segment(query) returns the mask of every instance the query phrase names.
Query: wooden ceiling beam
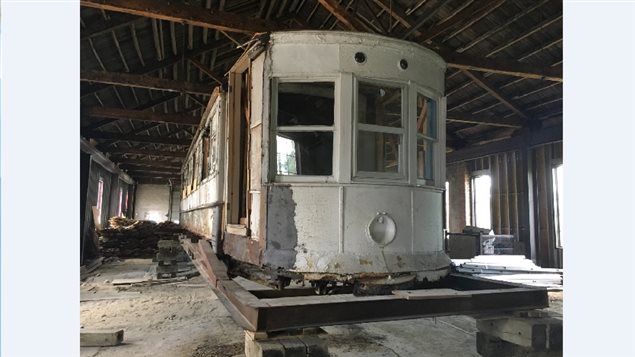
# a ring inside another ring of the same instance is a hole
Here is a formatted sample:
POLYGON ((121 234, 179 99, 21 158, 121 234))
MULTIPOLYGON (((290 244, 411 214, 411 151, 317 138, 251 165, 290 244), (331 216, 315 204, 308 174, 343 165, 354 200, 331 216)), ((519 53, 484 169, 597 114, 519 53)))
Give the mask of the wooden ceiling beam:
POLYGON ((126 73, 103 72, 95 71, 82 71, 80 75, 82 81, 107 84, 167 91, 178 92, 184 92, 193 94, 210 95, 215 87, 208 84, 177 81, 142 75, 126 73))
POLYGON ((219 79, 213 71, 202 63, 196 60, 197 59, 190 58, 189 61, 203 73, 215 81, 220 84, 223 84, 224 82, 223 80, 219 79))
POLYGON ((347 11, 345 7, 341 5, 335 0, 318 0, 319 3, 341 23, 345 26, 350 30, 355 31, 362 31, 375 32, 355 17, 355 15, 347 11))
MULTIPOLYGON (((562 69, 548 66, 534 66, 513 60, 497 59, 491 59, 458 53, 444 45, 439 44, 432 42, 424 46, 430 47, 439 53, 448 64, 448 68, 452 68, 462 70, 468 70, 527 78, 562 82, 562 69)), ((405 12, 399 5, 394 2, 390 3, 386 0, 372 0, 396 20, 409 29, 416 29, 416 24, 413 23, 405 12)), ((417 30, 411 30, 419 38, 429 38, 430 34, 421 32, 417 30)))
POLYGON ((481 125, 495 126, 497 127, 520 128, 524 125, 516 116, 506 118, 501 116, 497 117, 477 115, 471 113, 463 112, 449 112, 447 115, 447 121, 452 122, 481 125))
POLYGON ((135 164, 131 164, 126 162, 122 162, 119 166, 124 170, 147 171, 156 171, 170 173, 180 173, 181 166, 169 166, 157 164, 153 165, 141 164, 143 165, 135 164))
POLYGON ((112 160, 118 163, 122 164, 144 166, 162 167, 169 168, 173 168, 180 169, 182 163, 178 162, 165 161, 155 160, 129 159, 124 157, 120 157, 114 158, 111 157, 112 160))
POLYGON ((113 148, 107 151, 111 154, 129 154, 151 156, 156 157, 177 158, 184 159, 187 153, 183 151, 154 150, 152 149, 127 148, 126 148, 113 148))
POLYGON ((140 178, 135 181, 139 184, 145 184, 162 185, 166 185, 171 183, 173 184, 180 185, 180 179, 168 178, 140 178))
POLYGON ((81 30, 80 37, 81 40, 92 38, 99 35, 110 32, 119 28, 127 26, 132 23, 142 18, 136 16, 124 14, 120 15, 113 19, 96 22, 89 22, 90 26, 88 26, 84 29, 81 30))
POLYGON ((532 79, 562 82, 562 68, 547 66, 534 66, 512 60, 500 59, 491 59, 461 54, 445 50, 440 50, 439 53, 447 62, 448 68, 506 75, 532 79))
POLYGON ((133 15, 179 23, 211 29, 230 32, 236 32, 250 34, 261 32, 268 32, 281 29, 279 25, 275 23, 257 18, 238 14, 214 10, 205 10, 198 6, 189 5, 176 1, 154 0, 81 0, 79 5, 110 11, 120 12, 133 15))
POLYGON ((175 178, 180 179, 180 173, 175 172, 171 172, 152 170, 126 170, 127 174, 135 178, 137 177, 141 177, 164 178, 175 178))
POLYGON ((445 21, 440 22, 416 38, 420 41, 425 42, 432 40, 435 37, 452 28, 473 19, 479 19, 498 7, 506 0, 491 0, 489 1, 476 1, 462 10, 459 14, 445 21))
MULTIPOLYGON (((199 55, 227 44, 226 40, 217 40, 209 43, 198 48, 186 51, 185 54, 173 54, 163 59, 164 60, 155 61, 144 66, 131 71, 130 74, 148 74, 153 72, 175 64, 182 60, 184 58, 188 59, 199 55)), ((82 86, 81 95, 82 98, 109 87, 109 84, 98 84, 82 86)), ((231 50, 228 57, 232 58, 236 56, 240 53, 238 50, 231 50)))
POLYGON ((150 136, 134 135, 124 134, 105 132, 88 132, 81 135, 89 138, 106 140, 125 141, 145 143, 163 144, 168 145, 185 146, 189 146, 191 142, 190 140, 177 139, 161 137, 157 136, 150 136))
POLYGON ((191 125, 195 126, 199 124, 200 119, 194 116, 179 114, 166 114, 149 111, 124 109, 118 108, 94 107, 90 107, 83 110, 85 116, 96 118, 101 118, 131 120, 139 120, 157 123, 168 123, 186 125, 191 125))
POLYGON ((505 95, 496 89, 493 83, 489 79, 478 73, 473 73, 469 71, 465 70, 464 73, 469 77, 479 86, 487 91, 491 95, 510 109, 518 115, 524 119, 528 119, 529 115, 509 98, 505 95))

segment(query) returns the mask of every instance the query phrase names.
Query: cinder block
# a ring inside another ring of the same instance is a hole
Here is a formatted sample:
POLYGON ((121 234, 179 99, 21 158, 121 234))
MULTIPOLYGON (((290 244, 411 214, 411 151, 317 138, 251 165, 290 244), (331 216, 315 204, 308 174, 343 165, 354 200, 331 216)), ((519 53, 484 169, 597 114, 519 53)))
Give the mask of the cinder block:
POLYGON ((245 357, 285 357, 285 350, 282 344, 281 344, 275 340, 253 340, 246 336, 245 339, 245 357))
POLYGON ((562 357, 562 351, 535 351, 530 348, 517 345, 487 334, 482 332, 477 332, 476 338, 477 346, 477 353, 484 357, 562 357))
POLYGON ((274 340, 278 342, 283 345, 284 351, 284 357, 307 357, 307 347, 302 340, 297 337, 288 337, 286 338, 282 338, 274 340))
POLYGON ((487 319, 477 320, 477 329, 479 331, 517 345, 531 348, 536 351, 541 350, 545 350, 547 346, 547 325, 541 319, 516 317, 511 317, 507 318, 487 319))
POLYGON ((314 357, 329 357, 330 355, 328 351, 328 346, 326 342, 318 337, 313 335, 303 335, 297 337, 307 346, 307 356, 314 357))

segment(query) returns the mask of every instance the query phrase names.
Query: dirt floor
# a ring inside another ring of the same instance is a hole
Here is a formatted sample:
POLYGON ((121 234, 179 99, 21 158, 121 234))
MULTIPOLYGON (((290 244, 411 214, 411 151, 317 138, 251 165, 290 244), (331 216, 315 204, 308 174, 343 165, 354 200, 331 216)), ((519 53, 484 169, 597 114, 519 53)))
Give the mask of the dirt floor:
MULTIPOLYGON (((131 281, 140 280, 151 275, 153 267, 151 260, 141 259, 132 259, 123 261, 106 262, 81 285, 81 327, 87 329, 112 328, 124 328, 124 344, 116 347, 81 347, 81 357, 118 357, 141 356, 164 357, 205 357, 209 356, 230 357, 242 354, 244 345, 244 332, 233 321, 225 308, 200 276, 185 280, 161 284, 144 283, 128 285, 112 285, 127 279, 131 281)), ((327 335, 323 335, 332 356, 426 356, 433 357, 476 356, 475 321, 468 316, 451 316, 433 319, 423 319, 326 327, 327 335)), ((551 313, 562 316, 562 293, 552 294, 551 313)))

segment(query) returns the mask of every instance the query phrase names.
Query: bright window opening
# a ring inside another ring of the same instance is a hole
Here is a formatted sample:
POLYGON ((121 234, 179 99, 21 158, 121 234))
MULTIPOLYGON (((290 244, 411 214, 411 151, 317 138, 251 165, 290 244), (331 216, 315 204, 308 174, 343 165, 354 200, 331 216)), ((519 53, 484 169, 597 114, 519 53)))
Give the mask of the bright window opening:
POLYGON ((118 208, 117 213, 118 216, 122 216, 122 209, 123 193, 123 189, 121 188, 119 188, 119 189, 118 208))
POLYGON ((402 121, 403 114, 402 109, 402 88, 361 82, 358 86, 357 107, 357 154, 356 159, 357 171, 366 172, 391 173, 395 174, 402 173, 401 166, 404 131, 402 121))
POLYGON ((472 178, 473 214, 473 224, 478 227, 483 228, 490 229, 492 228, 491 221, 491 176, 485 174, 475 176, 472 178))
POLYGON ((294 175, 331 176, 333 171, 333 136, 334 114, 334 82, 299 83, 278 83, 277 129, 276 140, 277 175, 287 176, 294 175))
POLYGON ((278 135, 276 138, 277 152, 277 175, 297 175, 296 162, 296 158, 295 145, 293 141, 278 135))
POLYGON ((446 231, 450 232, 449 231, 449 217, 450 212, 449 195, 449 183, 447 180, 445 183, 445 225, 446 231))
POLYGON ((563 248, 562 220, 563 204, 563 165, 561 164, 552 169, 553 185, 552 192, 553 190, 554 214, 554 224, 556 239, 557 246, 563 248))
POLYGON ((101 222, 102 205, 103 201, 103 193, 104 185, 103 178, 100 177, 98 181, 97 196, 97 200, 96 204, 98 212, 98 222, 96 223, 100 224, 101 222))

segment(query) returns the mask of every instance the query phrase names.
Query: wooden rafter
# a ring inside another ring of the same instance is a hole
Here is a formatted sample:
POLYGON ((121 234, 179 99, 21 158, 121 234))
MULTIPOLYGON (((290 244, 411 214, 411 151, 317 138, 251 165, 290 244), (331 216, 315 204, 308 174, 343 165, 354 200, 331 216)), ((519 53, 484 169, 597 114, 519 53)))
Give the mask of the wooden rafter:
POLYGON ((150 143, 172 145, 187 146, 192 142, 189 140, 167 138, 159 136, 134 135, 113 133, 107 132, 89 132, 82 135, 89 138, 106 140, 125 141, 146 143, 150 143))
MULTIPOLYGON (((227 41, 214 41, 195 49, 186 51, 185 54, 172 55, 160 60, 149 63, 145 66, 131 70, 130 74, 140 74, 138 75, 148 74, 153 72, 175 64, 182 60, 184 58, 188 59, 227 44, 227 41)), ((93 84, 92 86, 88 86, 81 88, 81 96, 84 97, 111 86, 108 84, 93 84)), ((230 53, 226 54, 222 60, 225 61, 229 61, 240 53, 237 51, 231 51, 230 53)))
POLYGON ((147 170, 127 170, 127 173, 133 177, 142 177, 165 178, 180 178, 180 172, 170 171, 147 170))
POLYGON ((136 170, 140 171, 149 170, 155 170, 173 173, 179 173, 181 168, 180 165, 170 165, 162 164, 158 162, 154 164, 150 161, 149 163, 137 164, 130 163, 126 161, 125 162, 121 162, 119 166, 124 169, 129 170, 136 170))
POLYGON ((429 41, 435 37, 450 29, 455 26, 457 26, 472 19, 477 19, 492 11, 501 5, 506 0, 490 0, 488 1, 475 1, 469 6, 463 9, 458 15, 453 17, 434 26, 418 36, 417 35, 417 40, 425 42, 429 41))
POLYGON ((130 15, 119 15, 115 19, 99 21, 93 21, 89 23, 89 26, 81 30, 80 37, 81 40, 92 38, 99 35, 111 32, 112 31, 129 25, 142 18, 136 16, 130 15))
POLYGON ((364 31, 375 32, 364 24, 352 14, 347 11, 346 8, 341 5, 335 0, 318 0, 319 3, 341 23, 345 26, 350 30, 355 31, 364 31))
POLYGON ((166 114, 149 111, 139 110, 134 110, 115 108, 91 107, 84 110, 84 114, 90 117, 96 118, 100 118, 132 120, 140 120, 158 123, 167 123, 187 125, 198 125, 200 119, 194 116, 179 114, 166 114))
POLYGON ((453 122, 479 125, 480 124, 484 125, 500 127, 521 128, 523 123, 514 117, 508 117, 506 118, 501 116, 499 117, 476 115, 471 113, 465 112, 452 112, 447 114, 447 122, 453 122))
POLYGON ((478 73, 474 73, 467 70, 463 72, 474 81, 478 85, 482 88, 486 90, 491 95, 510 109, 518 115, 524 119, 528 119, 529 115, 509 98, 505 95, 496 89, 489 79, 478 73))
POLYGON ((118 157, 116 158, 110 158, 115 162, 126 164, 146 166, 159 166, 170 167, 181 168, 181 160, 178 162, 159 160, 137 159, 133 159, 122 157, 118 157))
POLYGON ((102 72, 94 71, 82 71, 80 76, 82 81, 86 81, 96 83, 134 87, 177 92, 184 92, 194 94, 209 95, 213 91, 214 87, 208 84, 185 82, 158 78, 145 75, 141 75, 125 73, 102 72))
POLYGON ((235 14, 222 11, 210 10, 204 10, 197 6, 189 5, 179 2, 173 2, 162 0, 80 0, 81 6, 90 7, 110 11, 120 12, 133 15, 163 20, 217 30, 223 31, 245 33, 250 34, 260 32, 266 32, 273 31, 280 28, 277 24, 253 17, 235 14))
POLYGON ((114 148, 108 151, 109 153, 114 154, 129 154, 151 156, 157 157, 174 158, 185 158, 187 152, 181 151, 155 150, 151 149, 128 148, 114 148))
MULTIPOLYGON (((431 43, 428 45, 434 48, 445 60, 450 68, 465 70, 472 70, 482 72, 507 75, 533 79, 537 79, 562 82, 562 69, 545 66, 534 66, 522 63, 514 60, 496 59, 491 59, 458 53, 446 46, 435 43, 431 43)), ((416 29, 417 26, 397 3, 386 0, 372 0, 395 19, 408 29, 416 29)), ((414 30, 413 32, 417 38, 423 39, 430 38, 430 34, 414 30)), ((435 30, 433 33, 440 30, 435 30)))
POLYGON ((520 77, 532 79, 544 80, 562 82, 562 68, 558 68, 549 66, 535 66, 512 60, 500 59, 491 59, 461 54, 455 52, 444 50, 440 50, 440 55, 446 60, 448 67, 461 70, 467 70, 520 77))
POLYGON ((196 60, 197 59, 189 58, 190 62, 202 72, 209 77, 215 81, 220 84, 221 84, 225 83, 220 79, 219 79, 217 75, 213 73, 213 71, 202 63, 196 60))

